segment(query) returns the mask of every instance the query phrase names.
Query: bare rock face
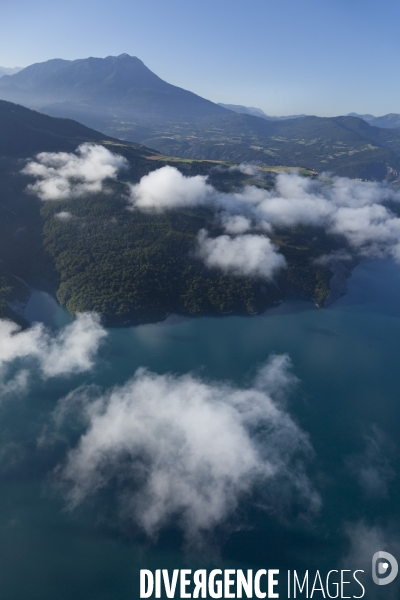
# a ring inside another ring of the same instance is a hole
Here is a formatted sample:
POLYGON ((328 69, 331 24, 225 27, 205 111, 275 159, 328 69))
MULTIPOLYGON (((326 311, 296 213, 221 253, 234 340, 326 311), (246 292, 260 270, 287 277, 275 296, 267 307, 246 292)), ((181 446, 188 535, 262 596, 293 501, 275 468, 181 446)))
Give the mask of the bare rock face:
POLYGON ((332 260, 331 267, 330 266, 333 275, 329 283, 329 293, 324 303, 324 306, 327 307, 335 301, 341 296, 347 293, 347 280, 351 274, 351 269, 338 260, 332 260))

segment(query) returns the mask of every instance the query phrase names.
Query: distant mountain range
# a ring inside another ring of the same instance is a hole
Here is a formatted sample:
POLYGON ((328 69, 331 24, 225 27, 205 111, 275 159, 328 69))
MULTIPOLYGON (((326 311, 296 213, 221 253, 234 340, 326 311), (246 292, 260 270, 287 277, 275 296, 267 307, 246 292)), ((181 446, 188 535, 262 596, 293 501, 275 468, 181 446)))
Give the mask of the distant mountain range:
POLYGON ((344 176, 355 178, 384 180, 400 182, 400 129, 386 129, 374 127, 359 118, 346 116, 333 118, 307 117, 281 121, 271 121, 248 115, 231 113, 221 118, 210 117, 180 128, 177 132, 163 128, 147 137, 141 137, 141 143, 165 153, 186 158, 208 159, 250 163, 259 165, 303 167, 321 172, 328 171, 344 176))
MULTIPOLYGON (((262 109, 233 104, 214 103, 191 92, 165 82, 146 67, 139 58, 123 54, 117 57, 95 58, 91 57, 72 61, 60 59, 55 59, 31 65, 23 69, 0 67, 0 98, 45 111, 55 116, 67 116, 83 120, 122 117, 138 120, 142 123, 191 120, 205 117, 226 115, 227 111, 254 116, 271 121, 281 121, 303 118, 308 115, 302 114, 275 117, 267 115, 262 109)), ((374 126, 384 128, 400 128, 400 114, 392 113, 379 117, 369 114, 350 113, 346 115, 360 118, 374 126)))
MULTIPOLYGON (((283 116, 276 117, 267 115, 261 108, 249 107, 240 105, 219 103, 219 106, 241 114, 246 114, 263 118, 267 120, 277 121, 303 118, 309 115, 304 114, 283 116)), ((400 114, 392 113, 379 117, 369 114, 362 115, 354 112, 346 115, 347 116, 357 117, 367 122, 372 126, 391 129, 400 127, 400 114)))
POLYGON ((166 121, 181 121, 187 119, 226 114, 227 110, 195 94, 165 82, 146 67, 142 61, 126 54, 115 57, 110 56, 104 59, 91 57, 86 59, 70 61, 57 59, 31 65, 14 75, 3 76, 0 81, 0 98, 23 104, 33 108, 40 108, 58 116, 68 115, 74 117, 94 112, 112 117, 116 114, 121 117, 139 119, 143 122, 166 121))
POLYGON ((246 114, 263 118, 267 120, 284 120, 301 118, 307 116, 305 114, 285 116, 279 116, 279 117, 267 115, 262 109, 258 108, 232 104, 217 103, 222 107, 237 113, 246 114))
POLYGON ((375 127, 394 129, 400 127, 400 114, 392 113, 378 117, 368 114, 362 115, 355 113, 351 113, 347 116, 352 116, 360 118, 367 122, 371 125, 375 127))
POLYGON ((326 170, 342 175, 367 179, 400 180, 400 126, 400 116, 395 114, 377 118, 370 115, 354 115, 331 118, 300 115, 286 117, 270 117, 260 109, 227 104, 218 105, 191 92, 165 82, 147 68, 139 58, 123 54, 116 57, 79 59, 73 61, 55 59, 29 66, 13 75, 5 75, 0 78, 0 98, 21 104, 56 117, 71 118, 108 136, 146 145, 166 154, 187 158, 208 159, 238 162, 251 162, 258 165, 303 167, 321 172, 326 170))
POLYGON ((19 67, 10 68, 2 67, 0 65, 0 78, 4 75, 11 75, 15 74, 21 70, 23 69, 19 67))

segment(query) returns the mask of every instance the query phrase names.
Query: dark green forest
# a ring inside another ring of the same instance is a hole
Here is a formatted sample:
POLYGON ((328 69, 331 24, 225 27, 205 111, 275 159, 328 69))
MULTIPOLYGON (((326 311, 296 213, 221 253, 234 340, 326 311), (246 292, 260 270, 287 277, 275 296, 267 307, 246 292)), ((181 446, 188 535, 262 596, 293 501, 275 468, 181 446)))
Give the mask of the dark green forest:
MULTIPOLYGON (((98 312, 110 323, 119 324, 150 321, 164 317, 171 311, 192 315, 217 314, 232 312, 253 314, 282 299, 286 291, 297 290, 321 304, 328 292, 331 273, 328 268, 314 266, 311 261, 333 245, 320 231, 320 239, 313 232, 299 229, 277 232, 274 241, 288 260, 288 270, 273 283, 242 277, 225 275, 219 270, 209 270, 194 254, 197 232, 205 226, 215 235, 222 233, 215 226, 213 213, 206 209, 175 209, 161 214, 127 210, 123 183, 109 182, 107 193, 61 202, 57 201, 43 203, 23 192, 26 181, 16 177, 13 182, 18 183, 13 205, 21 210, 7 223, 11 234, 2 237, 1 254, 4 258, 0 292, 2 315, 7 308, 6 297, 23 295, 23 286, 13 275, 21 277, 32 285, 49 291, 71 312, 93 310, 98 312), (73 214, 69 220, 61 220, 56 216, 61 210, 73 214)), ((219 171, 213 182, 223 190, 243 174, 232 174, 227 171, 226 178, 219 171)), ((211 168, 203 163, 183 164, 179 166, 186 173, 194 174, 211 168)), ((138 178, 150 169, 159 167, 158 161, 147 161, 136 166, 138 178)))
MULTIPOLYGON (((312 260, 332 247, 332 240, 328 240, 323 233, 302 229, 278 232, 274 240, 279 245, 289 264, 288 271, 275 282, 225 275, 219 270, 210 270, 194 255, 197 233, 203 226, 216 235, 222 232, 214 225, 214 213, 206 209, 176 209, 161 213, 145 213, 138 210, 129 211, 123 195, 124 190, 120 183, 112 183, 109 193, 66 202, 46 202, 40 211, 44 220, 43 237, 44 247, 53 260, 58 279, 57 298, 72 313, 85 310, 95 310, 115 323, 142 322, 164 317, 171 311, 192 315, 215 314, 234 312, 253 314, 282 299, 285 290, 296 289, 322 303, 328 292, 331 273, 328 268, 313 265, 312 260), (56 218, 59 211, 68 211, 74 216, 66 221, 56 218)), ((201 163, 179 165, 185 173, 193 174, 211 167, 201 163)), ((220 185, 224 179, 220 171, 212 182, 220 185)), ((227 170, 225 179, 243 177, 241 173, 233 175, 227 170)))
POLYGON ((142 146, 108 138, 99 139, 99 134, 77 123, 53 118, 4 102, 0 102, 0 128, 3 132, 3 153, 10 143, 10 156, 3 156, 0 161, 0 314, 19 320, 18 307, 26 302, 30 286, 49 291, 71 312, 93 310, 99 312, 108 323, 119 324, 151 321, 162 318, 172 311, 190 315, 221 314, 232 312, 253 314, 282 299, 289 290, 299 292, 322 305, 328 293, 331 274, 329 268, 313 265, 313 258, 338 246, 339 242, 319 231, 302 228, 274 232, 273 240, 287 260, 288 268, 272 283, 251 278, 225 275, 219 270, 208 269, 194 254, 198 230, 206 226, 213 236, 221 233, 215 224, 213 213, 206 209, 175 209, 159 214, 127 209, 125 181, 138 182, 143 175, 168 163, 172 164, 187 175, 208 174, 213 185, 221 191, 236 189, 249 182, 271 188, 274 184, 274 174, 263 174, 259 182, 250 176, 207 161, 181 161, 162 156, 142 146), (19 174, 28 157, 41 150, 71 151, 84 140, 99 143, 127 157, 130 167, 118 181, 108 181, 104 193, 66 201, 42 202, 25 191, 30 179, 19 174), (69 220, 61 220, 55 215, 63 210, 72 214, 69 220), (18 122, 18 136, 14 126, 6 125, 13 120, 18 122))

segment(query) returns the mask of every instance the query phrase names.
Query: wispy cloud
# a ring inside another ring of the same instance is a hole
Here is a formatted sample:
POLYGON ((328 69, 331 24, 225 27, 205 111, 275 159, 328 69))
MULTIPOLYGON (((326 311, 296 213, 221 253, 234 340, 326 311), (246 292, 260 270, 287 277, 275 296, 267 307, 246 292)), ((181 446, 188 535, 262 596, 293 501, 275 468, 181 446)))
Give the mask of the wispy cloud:
POLYGON ((258 374, 250 388, 238 388, 225 383, 205 381, 190 374, 181 376, 156 374, 140 368, 131 380, 107 393, 93 397, 93 393, 81 390, 60 401, 55 413, 55 422, 60 426, 70 413, 78 412, 86 422, 86 430, 57 473, 72 508, 104 489, 113 491, 119 504, 120 518, 129 520, 151 537, 155 537, 161 528, 173 523, 181 528, 188 544, 201 545, 213 529, 232 517, 242 499, 262 498, 266 507, 281 506, 294 502, 302 504, 305 510, 318 510, 320 501, 305 472, 305 464, 313 453, 307 437, 284 409, 280 401, 296 380, 290 373, 290 361, 287 356, 273 356, 258 374))
POLYGON ((105 179, 115 179, 120 170, 128 167, 128 161, 123 157, 111 152, 103 146, 85 143, 78 147, 76 153, 54 152, 44 152, 37 155, 34 160, 30 161, 22 171, 22 174, 35 177, 37 181, 27 186, 28 191, 36 195, 43 201, 52 200, 63 200, 88 194, 102 192, 105 179))
POLYGON ((312 262, 317 265, 330 265, 334 261, 346 262, 354 259, 349 252, 343 249, 340 250, 333 251, 328 254, 321 255, 312 262))
POLYGON ((394 445, 381 429, 374 425, 371 429, 370 433, 364 436, 365 446, 363 453, 352 456, 346 461, 349 468, 355 476, 359 484, 367 497, 377 500, 387 497, 389 485, 396 475, 394 470, 391 465, 391 461, 394 451, 394 445))
POLYGON ((238 165, 234 165, 230 167, 229 166, 229 171, 238 171, 247 175, 254 176, 262 177, 263 176, 263 172, 255 165, 247 163, 241 163, 238 165))
POLYGON ((62 221, 67 221, 71 219, 72 218, 72 214, 70 212, 66 211, 62 211, 60 212, 55 214, 55 218, 56 218, 62 221))
POLYGON ((89 370, 93 367, 96 354, 101 340, 107 335, 105 330, 101 325, 98 316, 92 313, 80 313, 74 321, 54 335, 41 324, 36 324, 25 330, 21 330, 19 326, 7 320, 0 320, 0 394, 10 394, 27 387, 30 370, 38 370, 43 379, 60 376, 67 376, 89 370), (11 380, 7 374, 13 364, 21 365, 11 380))

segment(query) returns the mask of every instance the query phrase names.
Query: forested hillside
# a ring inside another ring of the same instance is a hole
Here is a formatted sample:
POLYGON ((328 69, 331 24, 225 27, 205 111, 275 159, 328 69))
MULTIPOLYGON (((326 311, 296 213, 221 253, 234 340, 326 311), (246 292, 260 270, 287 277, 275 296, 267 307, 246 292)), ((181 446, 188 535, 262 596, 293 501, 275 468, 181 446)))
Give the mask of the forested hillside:
POLYGON ((252 314, 283 298, 287 290, 298 290, 322 305, 327 295, 332 274, 328 266, 314 264, 313 259, 337 246, 337 242, 320 231, 298 227, 275 231, 273 240, 287 260, 288 267, 274 282, 262 281, 256 277, 225 275, 221 270, 207 268, 194 252, 198 232, 205 226, 211 234, 220 234, 221 230, 210 210, 204 207, 194 209, 176 208, 160 213, 127 210, 126 182, 137 183, 142 176, 169 163, 186 175, 206 174, 214 188, 222 191, 239 190, 248 183, 271 188, 274 184, 274 174, 262 173, 259 180, 253 175, 230 169, 227 165, 204 161, 180 160, 157 154, 145 147, 108 138, 75 122, 52 118, 3 101, 0 105, 0 126, 3 157, 0 162, 0 314, 20 318, 31 286, 50 291, 72 313, 83 310, 97 310, 109 323, 143 322, 165 317, 171 311, 194 315, 236 312, 252 314), (107 180, 103 192, 67 199, 42 202, 34 195, 27 193, 27 185, 33 179, 21 174, 27 158, 40 151, 72 152, 83 141, 99 144, 125 157, 129 163, 118 180, 107 180))
POLYGON ((137 211, 128 213, 115 188, 115 195, 61 203, 46 203, 41 212, 44 219, 44 246, 53 258, 60 283, 57 293, 58 300, 71 311, 94 310, 108 317, 114 322, 141 322, 165 317, 171 311, 194 315, 227 313, 232 311, 251 314, 263 310, 272 303, 284 299, 284 291, 289 288, 299 290, 322 304, 327 295, 331 273, 327 266, 313 266, 312 259, 320 255, 322 249, 329 251, 333 243, 324 237, 316 238, 307 231, 301 229, 281 231, 275 239, 288 261, 289 267, 288 273, 278 279, 279 285, 254 278, 225 275, 218 269, 209 270, 194 254, 197 232, 206 225, 216 235, 222 232, 213 226, 214 215, 206 209, 175 209, 163 214, 148 214, 137 211), (70 210, 74 217, 66 221, 61 220, 55 215, 61 210, 70 210))

